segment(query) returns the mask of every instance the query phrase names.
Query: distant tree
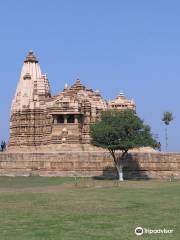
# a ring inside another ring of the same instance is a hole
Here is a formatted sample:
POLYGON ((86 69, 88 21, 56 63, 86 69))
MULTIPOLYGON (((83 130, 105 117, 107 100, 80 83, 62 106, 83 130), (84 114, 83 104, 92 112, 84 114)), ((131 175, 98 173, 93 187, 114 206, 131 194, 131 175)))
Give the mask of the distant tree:
POLYGON ((101 120, 92 124, 90 127, 90 131, 92 140, 92 143, 96 146, 108 149, 113 159, 114 164, 116 168, 118 175, 120 181, 123 181, 123 163, 129 150, 135 148, 144 147, 149 146, 157 149, 159 145, 155 139, 153 139, 149 126, 144 124, 142 120, 131 110, 120 111, 114 110, 109 110, 102 113, 101 120))
POLYGON ((6 142, 5 141, 1 141, 1 151, 4 151, 6 147, 6 142))
POLYGON ((172 112, 169 112, 167 111, 163 113, 162 121, 164 122, 165 126, 165 137, 166 147, 165 148, 167 152, 168 149, 168 135, 167 126, 171 123, 169 122, 173 121, 173 116, 172 112))

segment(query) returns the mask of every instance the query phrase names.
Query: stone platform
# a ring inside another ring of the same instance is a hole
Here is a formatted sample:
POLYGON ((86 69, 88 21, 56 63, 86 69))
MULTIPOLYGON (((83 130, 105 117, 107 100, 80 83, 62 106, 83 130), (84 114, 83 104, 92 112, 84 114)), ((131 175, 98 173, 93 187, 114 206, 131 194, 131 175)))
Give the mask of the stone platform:
MULTIPOLYGON (((78 176, 111 177, 116 175, 116 174, 110 154, 108 152, 84 151, 74 152, 50 152, 46 153, 42 152, 26 153, 7 153, 9 152, 0 153, 0 176, 29 176, 33 175, 46 176, 78 176)), ((180 178, 180 153, 130 153, 126 160, 124 171, 125 178, 169 178, 172 176, 176 178, 180 178)))

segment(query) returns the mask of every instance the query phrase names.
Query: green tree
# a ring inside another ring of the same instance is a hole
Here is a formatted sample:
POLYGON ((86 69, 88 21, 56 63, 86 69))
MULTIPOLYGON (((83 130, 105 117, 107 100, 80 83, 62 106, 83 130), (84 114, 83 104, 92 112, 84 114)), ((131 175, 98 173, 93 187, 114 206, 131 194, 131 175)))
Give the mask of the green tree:
POLYGON ((122 111, 113 110, 109 110, 102 113, 101 120, 92 124, 90 127, 90 131, 92 140, 92 143, 96 146, 108 149, 113 159, 114 164, 116 168, 118 175, 120 181, 123 181, 123 164, 130 149, 148 146, 155 148, 157 148, 158 144, 156 140, 152 137, 149 126, 144 124, 142 120, 132 111, 128 110, 122 111))
POLYGON ((162 121, 165 123, 165 134, 166 148, 166 152, 168 149, 168 137, 167 126, 171 123, 169 122, 173 121, 173 116, 172 112, 169 112, 167 111, 163 113, 162 121))

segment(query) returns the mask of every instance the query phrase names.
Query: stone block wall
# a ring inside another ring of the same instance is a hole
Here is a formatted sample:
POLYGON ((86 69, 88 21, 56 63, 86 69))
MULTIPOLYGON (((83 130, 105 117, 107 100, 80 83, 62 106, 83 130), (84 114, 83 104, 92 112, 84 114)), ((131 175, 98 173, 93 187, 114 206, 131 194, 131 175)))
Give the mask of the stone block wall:
MULTIPOLYGON (((32 153, 7 153, 9 152, 0 153, 0 176, 28 176, 32 175, 47 176, 96 176, 111 177, 116 175, 116 174, 110 154, 107 152, 100 152, 86 151, 76 152, 54 152, 44 153, 40 152, 32 153)), ((124 168, 124 172, 125 178, 169 178, 172 176, 176 178, 180 178, 180 153, 130 153, 125 162, 124 168)))

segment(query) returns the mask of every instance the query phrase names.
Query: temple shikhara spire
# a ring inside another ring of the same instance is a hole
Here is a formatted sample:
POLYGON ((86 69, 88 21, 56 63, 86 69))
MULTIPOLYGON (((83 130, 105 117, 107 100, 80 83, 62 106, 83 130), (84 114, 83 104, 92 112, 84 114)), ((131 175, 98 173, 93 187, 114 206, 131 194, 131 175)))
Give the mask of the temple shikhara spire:
POLYGON ((51 96, 50 87, 46 74, 42 74, 39 62, 32 50, 30 50, 24 61, 21 72, 15 95, 12 103, 10 125, 10 138, 8 146, 9 150, 17 149, 20 151, 34 151, 38 146, 38 150, 42 149, 43 151, 54 150, 71 150, 75 149, 79 150, 88 149, 92 149, 90 135, 90 124, 100 118, 101 112, 108 109, 116 109, 118 110, 131 109, 135 112, 135 102, 132 100, 128 100, 122 92, 115 100, 107 102, 101 95, 99 91, 95 91, 83 85, 81 81, 78 78, 72 86, 70 86, 66 83, 63 91, 55 96, 51 96))
POLYGON ((34 109, 38 104, 38 103, 41 99, 45 99, 50 96, 50 89, 48 80, 46 76, 47 75, 42 74, 40 66, 38 62, 38 61, 34 55, 32 50, 30 50, 24 62, 21 72, 15 96, 12 103, 12 112, 14 112, 28 108, 29 109, 34 109))

